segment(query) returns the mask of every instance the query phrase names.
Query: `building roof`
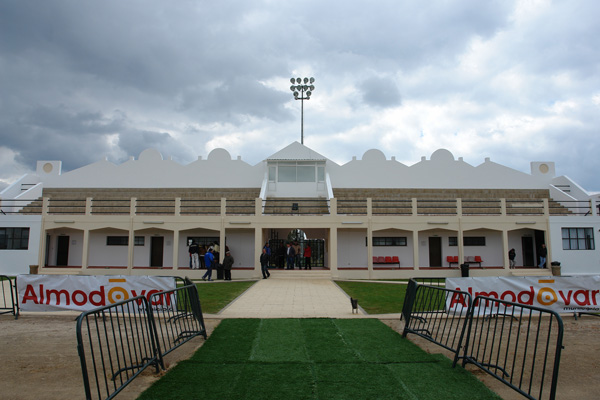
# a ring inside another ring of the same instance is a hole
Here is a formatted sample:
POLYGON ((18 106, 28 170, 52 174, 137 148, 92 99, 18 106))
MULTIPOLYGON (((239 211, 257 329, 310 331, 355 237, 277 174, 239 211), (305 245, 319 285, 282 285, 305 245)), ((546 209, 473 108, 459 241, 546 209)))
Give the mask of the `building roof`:
POLYGON ((265 160, 270 161, 327 161, 328 159, 320 154, 311 149, 296 141, 286 147, 270 156, 265 160))

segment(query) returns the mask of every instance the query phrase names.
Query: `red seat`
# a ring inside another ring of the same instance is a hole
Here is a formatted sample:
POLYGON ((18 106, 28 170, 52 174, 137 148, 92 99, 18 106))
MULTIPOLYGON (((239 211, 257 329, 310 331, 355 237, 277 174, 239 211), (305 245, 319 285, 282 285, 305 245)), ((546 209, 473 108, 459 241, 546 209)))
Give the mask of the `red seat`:
POLYGON ((392 263, 392 259, 391 256, 386 256, 385 259, 385 263, 392 263))
POLYGON ((392 259, 392 263, 400 265, 399 258, 398 256, 393 256, 392 259))
POLYGON ((453 256, 447 256, 447 262, 450 263, 454 262, 453 260, 453 256))
POLYGON ((453 258, 453 262, 456 263, 458 263, 458 256, 454 256, 453 258))
POLYGON ((474 261, 477 262, 481 263, 482 261, 481 257, 479 256, 475 256, 474 261))
POLYGON ((373 264, 376 264, 377 262, 377 257, 375 256, 373 256, 373 264))
POLYGON ((384 264, 385 262, 385 258, 383 256, 379 256, 378 258, 377 256, 377 263, 380 264, 384 264))

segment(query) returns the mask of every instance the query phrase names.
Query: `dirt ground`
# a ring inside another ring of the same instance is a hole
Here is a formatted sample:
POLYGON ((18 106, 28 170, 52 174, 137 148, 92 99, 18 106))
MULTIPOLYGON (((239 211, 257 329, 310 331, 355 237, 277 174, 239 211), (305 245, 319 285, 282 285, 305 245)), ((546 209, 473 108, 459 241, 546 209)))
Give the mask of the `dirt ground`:
MULTIPOLYGON (((7 400, 83 398, 85 396, 76 346, 75 321, 76 313, 55 313, 51 314, 25 313, 16 320, 10 315, 0 315, 0 346, 2 354, 0 365, 0 398, 7 400)), ((600 381, 596 376, 600 362, 600 318, 585 316, 576 320, 571 316, 565 316, 564 320, 565 328, 564 348, 561 360, 557 399, 588 399, 597 398, 600 391, 600 381)), ((154 374, 154 370, 150 368, 134 380, 116 397, 121 400, 134 399, 154 381, 161 377, 154 374)), ((195 338, 167 356, 166 361, 171 367, 181 360, 190 357, 204 342, 204 338, 195 338)), ((524 398, 508 388, 492 377, 475 369, 473 371, 477 377, 505 399, 521 399, 524 398)), ((413 341, 428 351, 434 353, 443 353, 443 349, 417 337, 411 337, 413 341)), ((403 328, 402 323, 396 319, 382 321, 400 333, 403 328)), ((205 322, 209 336, 220 321, 216 319, 207 319, 205 322)))

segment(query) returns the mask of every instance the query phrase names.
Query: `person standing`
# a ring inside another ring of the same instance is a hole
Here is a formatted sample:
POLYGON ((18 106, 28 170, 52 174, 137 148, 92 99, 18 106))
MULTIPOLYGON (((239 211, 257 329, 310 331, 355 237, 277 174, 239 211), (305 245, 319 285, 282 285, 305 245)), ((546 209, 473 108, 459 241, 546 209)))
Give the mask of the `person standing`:
POLYGON ((541 244, 541 248, 539 249, 538 253, 540 260, 538 267, 540 268, 544 268, 545 266, 547 254, 547 249, 545 245, 546 244, 541 244))
POLYGON ((193 269, 199 269, 199 249, 198 244, 194 241, 192 241, 192 242, 188 249, 190 256, 190 268, 193 269))
POLYGON ((307 244, 305 249, 304 250, 304 258, 305 262, 304 265, 305 265, 304 269, 312 269, 311 264, 311 260, 312 252, 311 248, 309 244, 307 244))
POLYGON ((206 245, 205 247, 204 245, 199 247, 199 253, 200 267, 201 269, 205 269, 205 256, 207 251, 206 250, 206 245))
POLYGON ((269 257, 265 248, 264 247, 261 255, 260 258, 261 269, 263 277, 263 279, 268 279, 266 278, 270 277, 270 272, 268 271, 269 261, 269 257))
POLYGON ((297 241, 293 244, 295 255, 294 265, 298 267, 298 269, 301 269, 301 258, 302 256, 301 247, 297 241))
POLYGON ((224 274, 224 280, 228 280, 231 281, 231 272, 234 261, 233 257, 231 255, 230 251, 226 251, 226 254, 222 262, 224 274))
POLYGON ((211 247, 207 252, 205 256, 205 265, 207 270, 205 274, 203 275, 202 279, 205 280, 208 278, 208 281, 212 281, 212 269, 214 261, 213 249, 211 247))
POLYGON ((509 263, 510 268, 513 269, 515 266, 515 261, 516 253, 514 248, 511 248, 508 253, 509 263))
POLYGON ((288 270, 292 269, 293 270, 294 268, 294 264, 295 254, 294 246, 293 248, 289 242, 287 245, 287 268, 288 270))

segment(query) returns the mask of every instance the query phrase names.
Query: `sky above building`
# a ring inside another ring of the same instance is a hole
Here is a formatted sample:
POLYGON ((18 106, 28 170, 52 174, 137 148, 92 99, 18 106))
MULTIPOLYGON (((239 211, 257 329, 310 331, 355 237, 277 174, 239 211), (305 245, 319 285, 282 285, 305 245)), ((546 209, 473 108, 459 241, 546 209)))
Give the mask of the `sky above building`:
POLYGON ((589 191, 599 191, 600 149, 600 1, 592 0, 509 0, 487 1, 474 0, 282 1, 184 1, 131 0, 75 1, 0 1, 0 190, 34 168, 37 160, 62 160, 64 172, 105 158, 118 164, 150 147, 184 165, 220 147, 254 165, 294 141, 300 141, 300 104, 290 90, 290 77, 315 77, 312 99, 304 102, 304 144, 341 165, 374 147, 410 166, 442 147, 475 166, 486 159, 529 173, 531 161, 555 161, 557 175, 567 175, 589 191))

